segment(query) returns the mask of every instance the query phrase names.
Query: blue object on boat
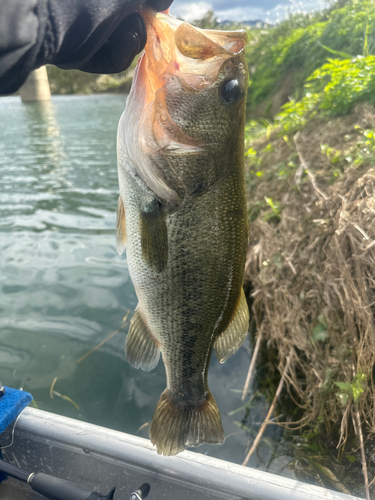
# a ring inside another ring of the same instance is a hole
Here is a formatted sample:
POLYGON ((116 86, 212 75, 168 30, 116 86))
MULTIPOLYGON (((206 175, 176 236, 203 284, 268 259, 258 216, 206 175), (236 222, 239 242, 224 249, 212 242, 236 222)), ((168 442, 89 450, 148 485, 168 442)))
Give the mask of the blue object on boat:
POLYGON ((3 395, 0 398, 0 434, 16 419, 23 409, 29 405, 33 398, 32 395, 24 391, 6 387, 4 387, 5 391, 3 395))
MULTIPOLYGON (((32 395, 24 391, 14 389, 6 387, 4 388, 0 382, 0 434, 16 419, 21 412, 33 399, 32 395)), ((0 472, 0 484, 7 476, 0 472)), ((1 457, 1 447, 0 449, 0 459, 1 457)))

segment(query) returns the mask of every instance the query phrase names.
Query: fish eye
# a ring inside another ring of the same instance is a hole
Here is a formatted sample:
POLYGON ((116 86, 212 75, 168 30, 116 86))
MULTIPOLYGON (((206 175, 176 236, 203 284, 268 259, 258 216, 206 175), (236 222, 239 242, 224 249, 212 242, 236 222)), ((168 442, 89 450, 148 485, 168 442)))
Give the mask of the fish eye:
POLYGON ((231 80, 225 80, 221 86, 220 92, 222 98, 226 104, 233 104, 239 100, 242 96, 242 91, 239 82, 236 78, 231 80))

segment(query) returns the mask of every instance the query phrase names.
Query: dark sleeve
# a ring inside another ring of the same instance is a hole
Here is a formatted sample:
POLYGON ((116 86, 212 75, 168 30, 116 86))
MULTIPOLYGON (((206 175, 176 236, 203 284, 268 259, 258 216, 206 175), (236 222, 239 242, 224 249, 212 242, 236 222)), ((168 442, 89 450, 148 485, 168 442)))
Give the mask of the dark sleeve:
MULTIPOLYGON (((45 64, 54 64, 63 69, 75 69, 95 73, 116 73, 122 71, 128 67, 137 53, 143 49, 146 41, 146 30, 141 16, 135 12, 144 2, 144 0, 0 0, 0 95, 12 93, 18 90, 32 70, 45 64)), ((163 10, 169 7, 172 0, 149 0, 148 3, 158 10, 163 10)))
POLYGON ((43 41, 43 35, 42 31, 44 23, 39 21, 38 14, 40 18, 46 18, 46 13, 42 11, 41 6, 38 10, 38 4, 37 0, 2 0, 0 6, 0 94, 4 94, 14 92, 25 80, 32 69, 34 69, 34 64, 43 41))

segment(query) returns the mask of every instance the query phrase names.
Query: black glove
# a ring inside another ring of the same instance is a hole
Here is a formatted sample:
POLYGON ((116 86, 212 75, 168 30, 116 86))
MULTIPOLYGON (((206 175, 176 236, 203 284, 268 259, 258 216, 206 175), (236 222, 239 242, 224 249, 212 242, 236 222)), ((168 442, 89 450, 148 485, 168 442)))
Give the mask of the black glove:
POLYGON ((159 11, 167 9, 173 0, 107 0, 0 0, 0 94, 13 93, 23 84, 31 70, 48 63, 64 69, 78 69, 92 73, 116 73, 125 70, 131 63, 134 58, 143 48, 146 42, 146 30, 141 16, 135 12, 144 2, 159 11))

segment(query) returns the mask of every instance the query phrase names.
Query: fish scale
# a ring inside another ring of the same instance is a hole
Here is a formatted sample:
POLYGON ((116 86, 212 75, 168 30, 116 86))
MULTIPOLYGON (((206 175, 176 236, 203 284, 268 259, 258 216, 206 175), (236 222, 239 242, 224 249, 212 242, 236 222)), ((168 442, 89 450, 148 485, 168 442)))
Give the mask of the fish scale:
POLYGON ((118 146, 120 194, 117 227, 117 247, 121 252, 126 244, 128 267, 139 301, 127 338, 125 348, 129 362, 148 371, 156 366, 161 352, 166 371, 167 387, 159 399, 150 428, 150 436, 159 453, 171 455, 202 443, 221 443, 224 438, 219 411, 207 385, 208 369, 213 348, 222 362, 237 350, 246 337, 248 325, 248 311, 242 287, 242 281, 248 240, 244 164, 244 116, 247 82, 243 51, 243 32, 228 33, 231 44, 239 50, 233 54, 223 47, 228 42, 224 34, 199 30, 167 16, 144 11, 143 15, 148 29, 148 42, 135 74, 132 90, 119 125, 118 146), (229 81, 236 87, 234 103, 229 106, 221 95, 222 84, 229 81), (193 87, 197 82, 209 82, 199 88, 193 87), (199 59, 200 43, 202 48, 203 65, 199 59))

